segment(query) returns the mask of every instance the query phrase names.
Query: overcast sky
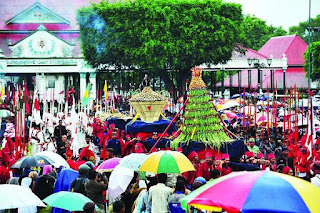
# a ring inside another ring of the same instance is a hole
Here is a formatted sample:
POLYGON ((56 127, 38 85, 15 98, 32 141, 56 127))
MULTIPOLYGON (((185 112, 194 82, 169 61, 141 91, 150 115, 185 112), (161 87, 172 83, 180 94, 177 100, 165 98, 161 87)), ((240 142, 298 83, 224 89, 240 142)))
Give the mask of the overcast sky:
MULTIPOLYGON (((268 24, 271 24, 277 27, 282 26, 287 32, 290 26, 298 25, 300 22, 308 20, 309 12, 309 0, 223 0, 229 2, 233 2, 238 3, 242 5, 243 13, 246 14, 250 14, 267 21, 268 24)), ((311 17, 316 17, 320 12, 320 0, 311 0, 311 17)), ((319 25, 320 28, 320 22, 319 25)))

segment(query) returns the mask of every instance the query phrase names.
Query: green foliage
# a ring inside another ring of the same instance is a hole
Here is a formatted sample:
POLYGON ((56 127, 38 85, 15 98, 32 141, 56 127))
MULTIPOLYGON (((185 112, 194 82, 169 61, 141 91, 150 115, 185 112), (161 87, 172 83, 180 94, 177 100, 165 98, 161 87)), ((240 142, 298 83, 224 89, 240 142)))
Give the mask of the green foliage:
POLYGON ((184 89, 185 79, 189 77, 191 68, 204 63, 215 64, 228 61, 236 44, 241 40, 241 31, 239 27, 242 21, 241 5, 223 2, 219 0, 137 0, 114 3, 103 2, 79 10, 77 16, 80 28, 80 37, 84 56, 87 61, 96 68, 101 64, 120 67, 135 67, 149 70, 161 76, 166 84, 172 84, 174 90, 184 89), (170 81, 166 69, 176 70, 177 83, 170 81))
POLYGON ((201 142, 212 148, 220 148, 222 143, 230 142, 230 138, 226 134, 220 120, 219 115, 211 102, 210 97, 206 89, 193 89, 189 91, 189 98, 188 102, 186 106, 184 117, 184 123, 181 129, 181 134, 170 144, 175 150, 179 145, 179 143, 187 143, 191 140, 194 141, 201 142), (193 130, 194 134, 192 139, 193 130))
POLYGON ((309 67, 308 61, 308 57, 309 49, 311 48, 310 60, 311 64, 310 67, 311 71, 310 75, 312 80, 319 80, 320 78, 320 41, 319 41, 312 43, 310 46, 310 48, 308 47, 304 55, 305 60, 304 69, 305 72, 308 73, 308 65, 309 67))
POLYGON ((284 29, 280 27, 268 26, 265 21, 253 16, 247 15, 246 15, 243 20, 241 27, 244 33, 244 35, 242 43, 245 47, 253 49, 258 51, 271 37, 280 36, 286 35, 287 33, 284 29))
MULTIPOLYGON (((308 21, 304 21, 306 22, 300 22, 299 25, 290 27, 289 30, 289 34, 296 34, 300 37, 307 43, 308 43, 308 33, 307 29, 309 28, 309 24, 308 21)), ((315 27, 320 27, 320 15, 319 15, 315 18, 311 18, 310 21, 311 29, 313 29, 315 27)), ((318 32, 319 33, 314 33, 313 37, 313 41, 320 41, 320 33, 318 32)))

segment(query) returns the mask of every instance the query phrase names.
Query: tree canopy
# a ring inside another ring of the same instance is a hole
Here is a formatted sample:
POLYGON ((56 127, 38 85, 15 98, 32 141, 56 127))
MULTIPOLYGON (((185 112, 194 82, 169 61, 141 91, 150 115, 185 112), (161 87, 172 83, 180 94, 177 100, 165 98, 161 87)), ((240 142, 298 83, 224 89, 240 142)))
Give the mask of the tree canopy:
MULTIPOLYGON (((296 34, 300 37, 307 43, 308 43, 308 32, 309 24, 308 19, 307 21, 301 22, 297 26, 293 26, 289 28, 289 34, 296 34)), ((312 32, 315 27, 319 28, 320 26, 320 13, 316 18, 312 18, 310 19, 311 31, 312 32)), ((315 41, 320 41, 320 31, 313 33, 312 40, 315 41)))
POLYGON ((316 41, 318 42, 313 42, 307 49, 304 55, 305 61, 304 66, 304 70, 307 74, 308 72, 308 68, 309 64, 308 61, 308 57, 309 49, 311 49, 310 60, 311 64, 310 65, 311 72, 310 75, 312 80, 319 80, 320 78, 320 41, 316 41))
POLYGON ((254 16, 246 15, 243 20, 241 27, 243 31, 244 35, 242 42, 241 42, 245 47, 253 49, 257 51, 272 37, 285 35, 288 33, 281 27, 276 27, 267 25, 266 21, 263 20, 254 16))
POLYGON ((219 0, 137 0, 114 3, 102 2, 79 10, 77 16, 80 27, 80 36, 83 53, 86 60, 97 69, 102 63, 120 68, 131 67, 148 70, 161 76, 166 83, 168 89, 184 91, 185 81, 190 75, 191 68, 204 63, 209 64, 217 64, 229 60, 237 43, 241 41, 242 33, 240 26, 243 19, 241 5, 232 3, 226 3, 219 0), (167 70, 172 70, 176 72, 176 83, 169 78, 167 70))

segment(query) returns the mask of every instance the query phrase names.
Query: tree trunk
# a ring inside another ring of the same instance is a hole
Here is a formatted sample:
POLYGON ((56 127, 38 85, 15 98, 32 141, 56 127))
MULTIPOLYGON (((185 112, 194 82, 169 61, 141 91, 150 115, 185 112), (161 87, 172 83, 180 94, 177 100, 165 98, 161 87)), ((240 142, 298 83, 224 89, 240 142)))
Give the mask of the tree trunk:
POLYGON ((171 79, 167 71, 167 70, 159 70, 159 75, 165 83, 166 88, 170 93, 175 101, 176 97, 177 99, 176 94, 174 91, 176 91, 177 88, 176 87, 174 84, 174 82, 172 78, 171 79))

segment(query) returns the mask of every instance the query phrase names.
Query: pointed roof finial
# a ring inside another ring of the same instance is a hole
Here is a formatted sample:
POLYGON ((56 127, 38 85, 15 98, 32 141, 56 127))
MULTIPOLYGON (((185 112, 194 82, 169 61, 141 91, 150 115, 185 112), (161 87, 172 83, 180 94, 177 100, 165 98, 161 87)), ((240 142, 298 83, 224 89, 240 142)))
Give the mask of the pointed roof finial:
POLYGON ((38 30, 43 31, 47 30, 45 26, 41 24, 37 29, 38 30))

